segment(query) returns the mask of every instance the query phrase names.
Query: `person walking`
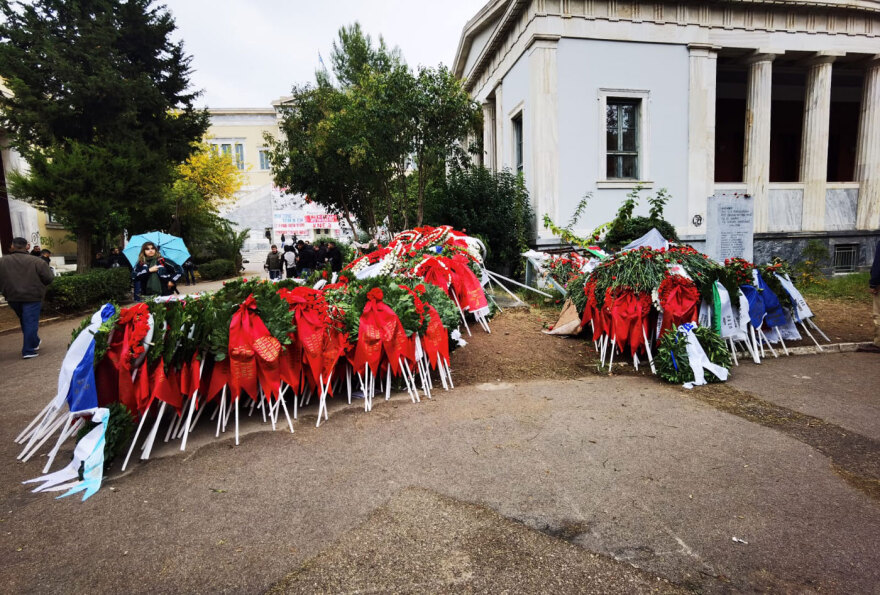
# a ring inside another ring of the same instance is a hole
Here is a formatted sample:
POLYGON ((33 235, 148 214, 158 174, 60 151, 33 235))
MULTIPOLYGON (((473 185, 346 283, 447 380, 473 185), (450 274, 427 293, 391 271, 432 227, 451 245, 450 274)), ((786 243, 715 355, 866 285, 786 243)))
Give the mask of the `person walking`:
POLYGON ((296 261, 297 255, 296 251, 292 245, 285 245, 284 248, 283 260, 286 273, 286 278, 292 278, 295 276, 296 268, 296 261))
POLYGON ((279 253, 277 245, 273 244, 270 252, 267 256, 266 262, 264 268, 268 271, 270 280, 280 280, 282 277, 282 255, 279 253))
POLYGON ((194 262, 191 257, 184 261, 182 266, 184 275, 185 283, 187 286, 196 284, 196 280, 195 276, 196 266, 194 262))
POLYGON ((40 312, 46 289, 55 276, 48 265, 42 258, 34 258, 27 250, 28 242, 23 238, 18 237, 13 239, 10 254, 0 258, 0 290, 19 319, 23 335, 22 358, 28 359, 37 357, 41 342, 38 333, 40 312))

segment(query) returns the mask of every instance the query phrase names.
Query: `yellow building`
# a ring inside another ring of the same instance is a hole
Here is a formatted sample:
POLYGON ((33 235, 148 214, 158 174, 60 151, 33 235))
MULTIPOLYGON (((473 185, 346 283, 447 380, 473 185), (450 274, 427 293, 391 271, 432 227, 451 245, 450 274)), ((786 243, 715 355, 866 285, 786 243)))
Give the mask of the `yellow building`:
POLYGON ((230 155, 244 173, 245 181, 242 188, 236 194, 236 201, 221 214, 241 229, 249 228, 250 232, 242 250, 245 259, 259 258, 273 243, 281 245, 283 233, 286 239, 295 234, 300 239, 314 241, 320 237, 339 237, 343 234, 336 216, 327 214, 320 206, 307 202, 302 195, 289 195, 274 185, 268 158, 268 148, 265 138, 267 134, 274 138, 280 136, 278 107, 284 99, 273 102, 273 108, 234 108, 210 109, 211 123, 205 139, 217 152, 230 155))

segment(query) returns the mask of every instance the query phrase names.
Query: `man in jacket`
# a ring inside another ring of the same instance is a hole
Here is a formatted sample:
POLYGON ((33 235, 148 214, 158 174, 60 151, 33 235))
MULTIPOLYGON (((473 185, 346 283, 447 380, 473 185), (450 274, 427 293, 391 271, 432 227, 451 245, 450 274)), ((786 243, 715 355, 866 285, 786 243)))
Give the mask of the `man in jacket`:
POLYGON ((27 252, 27 241, 23 238, 13 238, 11 253, 0 259, 0 288, 10 306, 19 318, 23 336, 22 358, 27 359, 37 357, 41 341, 38 335, 38 329, 41 306, 47 287, 55 277, 49 266, 42 258, 35 258, 27 252))
POLYGON ((282 256, 278 250, 277 245, 273 244, 271 247, 271 252, 267 255, 267 259, 263 269, 268 271, 270 280, 280 280, 282 277, 282 267, 283 263, 282 256))

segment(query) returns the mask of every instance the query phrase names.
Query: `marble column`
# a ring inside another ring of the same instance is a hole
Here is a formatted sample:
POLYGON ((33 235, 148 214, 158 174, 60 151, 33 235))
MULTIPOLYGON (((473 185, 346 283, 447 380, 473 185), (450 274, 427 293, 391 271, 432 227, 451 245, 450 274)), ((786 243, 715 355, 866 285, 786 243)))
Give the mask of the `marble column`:
POLYGON ((804 185, 801 230, 806 231, 821 231, 825 229, 825 214, 831 95, 831 85, 833 56, 819 56, 810 60, 806 84, 800 160, 800 180, 804 185))
POLYGON ((714 167, 715 145, 717 58, 719 47, 705 44, 689 44, 689 81, 688 162, 688 205, 686 229, 688 234, 705 234, 707 198, 714 193, 714 167))
POLYGON ((855 177, 859 184, 859 190, 856 223, 857 229, 875 230, 880 228, 880 53, 867 64, 861 103, 855 177))
POLYGON ((538 240, 551 238, 550 232, 540 224, 545 214, 558 223, 560 219, 558 195, 559 181, 558 87, 557 82, 557 54, 558 38, 537 38, 528 49, 529 67, 529 94, 524 116, 523 144, 526 184, 532 198, 538 225, 538 240))
POLYGON ((496 134, 495 129, 496 127, 495 102, 494 96, 482 105, 483 121, 483 164, 487 169, 496 170, 495 146, 496 134))
POLYGON ((744 164, 744 182, 754 201, 754 232, 764 232, 769 230, 769 169, 770 145, 772 66, 775 54, 758 53, 749 58, 749 67, 745 121, 744 164))
POLYGON ((495 171, 501 171, 505 167, 504 156, 505 152, 504 147, 504 114, 502 96, 502 86, 499 82, 494 91, 495 113, 496 120, 495 133, 495 161, 492 166, 495 171))

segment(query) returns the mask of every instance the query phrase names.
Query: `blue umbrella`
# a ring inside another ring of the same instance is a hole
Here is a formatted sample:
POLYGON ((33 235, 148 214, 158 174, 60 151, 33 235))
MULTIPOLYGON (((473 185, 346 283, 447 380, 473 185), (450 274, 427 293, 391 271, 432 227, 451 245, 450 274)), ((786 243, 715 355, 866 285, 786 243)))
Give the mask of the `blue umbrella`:
POLYGON ((181 238, 172 235, 157 231, 132 236, 127 245, 123 250, 124 255, 135 268, 143 244, 147 242, 153 242, 157 247, 161 255, 179 265, 182 265, 191 255, 184 242, 181 238))

